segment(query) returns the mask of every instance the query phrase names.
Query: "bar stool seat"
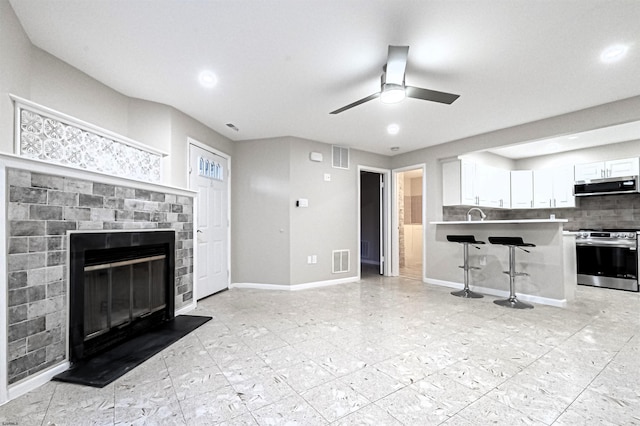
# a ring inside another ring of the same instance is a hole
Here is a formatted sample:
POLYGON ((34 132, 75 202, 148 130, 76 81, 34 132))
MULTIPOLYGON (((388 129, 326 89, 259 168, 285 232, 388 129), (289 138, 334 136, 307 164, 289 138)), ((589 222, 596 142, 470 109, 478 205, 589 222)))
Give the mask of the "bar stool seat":
POLYGON ((485 242, 476 240, 474 235, 447 235, 447 241, 463 244, 463 253, 464 265, 458 266, 464 270, 464 286, 463 290, 451 292, 452 295, 465 298, 484 298, 481 294, 474 292, 469 289, 469 270, 474 269, 480 269, 480 268, 469 265, 468 247, 471 245, 478 249, 477 245, 485 244, 485 242))
POLYGON ((516 296, 515 291, 515 277, 529 275, 526 273, 516 271, 515 258, 515 249, 518 248, 528 253, 530 252, 523 247, 536 247, 535 244, 524 242, 522 237, 489 237, 489 243, 497 245, 503 245, 509 247, 509 270, 502 272, 509 275, 510 287, 510 293, 509 298, 501 300, 495 300, 494 303, 505 307, 517 309, 532 309, 534 305, 519 301, 516 296))

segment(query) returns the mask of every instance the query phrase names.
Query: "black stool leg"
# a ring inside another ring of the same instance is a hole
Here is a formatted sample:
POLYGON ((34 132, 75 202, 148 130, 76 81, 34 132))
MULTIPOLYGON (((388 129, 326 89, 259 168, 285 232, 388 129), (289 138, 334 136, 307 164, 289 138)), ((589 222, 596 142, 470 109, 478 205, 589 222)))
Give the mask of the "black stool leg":
POLYGON ((494 303, 501 306, 517 309, 532 309, 533 305, 523 302, 519 301, 516 296, 515 291, 515 277, 521 275, 528 275, 525 273, 516 273, 515 254, 515 246, 509 246, 509 271, 504 272, 509 274, 510 280, 510 294, 508 299, 498 300, 494 300, 494 303))
POLYGON ((472 291, 469 288, 469 270, 474 268, 469 266, 469 260, 468 247, 469 243, 463 243, 464 263, 463 267, 464 271, 464 286, 463 290, 451 292, 452 295, 465 298, 483 298, 483 295, 472 291))

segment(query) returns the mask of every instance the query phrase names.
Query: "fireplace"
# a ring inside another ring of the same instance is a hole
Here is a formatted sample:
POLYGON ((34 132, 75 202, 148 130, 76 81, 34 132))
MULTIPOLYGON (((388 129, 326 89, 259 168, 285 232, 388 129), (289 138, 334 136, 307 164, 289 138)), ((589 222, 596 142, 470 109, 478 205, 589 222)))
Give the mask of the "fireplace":
POLYGON ((172 319, 174 315, 175 232, 171 230, 161 231, 108 232, 79 232, 69 234, 69 292, 69 312, 70 362, 76 362, 103 351, 172 319))

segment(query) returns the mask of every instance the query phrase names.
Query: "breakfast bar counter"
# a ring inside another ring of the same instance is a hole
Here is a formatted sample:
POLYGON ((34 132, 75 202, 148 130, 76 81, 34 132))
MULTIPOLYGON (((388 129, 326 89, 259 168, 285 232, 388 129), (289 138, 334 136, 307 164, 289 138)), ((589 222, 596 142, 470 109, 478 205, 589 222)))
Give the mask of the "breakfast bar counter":
POLYGON ((535 244, 535 247, 527 248, 528 254, 517 249, 517 270, 529 274, 516 277, 516 289, 519 299, 530 302, 564 307, 574 298, 576 285, 575 237, 572 233, 564 231, 564 226, 568 221, 564 219, 525 219, 515 220, 436 221, 428 223, 435 232, 435 243, 427 251, 427 255, 436 257, 437 270, 427 272, 426 282, 458 288, 462 288, 463 276, 461 271, 458 267, 461 263, 461 250, 458 244, 447 242, 447 235, 474 235, 476 239, 487 243, 469 251, 469 264, 480 268, 471 272, 471 289, 482 294, 504 297, 509 294, 509 276, 502 272, 509 269, 508 251, 504 246, 489 244, 489 237, 520 237, 526 242, 535 244))

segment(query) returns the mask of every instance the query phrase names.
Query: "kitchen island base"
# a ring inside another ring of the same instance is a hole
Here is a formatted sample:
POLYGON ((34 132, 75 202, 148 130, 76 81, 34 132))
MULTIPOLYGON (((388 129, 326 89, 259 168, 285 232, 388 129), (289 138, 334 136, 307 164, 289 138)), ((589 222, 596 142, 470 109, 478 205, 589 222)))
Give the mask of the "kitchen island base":
MULTIPOLYGON (((572 233, 563 232, 563 225, 568 221, 561 219, 554 220, 529 220, 454 222, 430 222, 430 232, 435 232, 435 241, 427 247, 427 255, 434 258, 431 262, 439 267, 428 271, 424 282, 462 289, 464 284, 460 282, 457 264, 459 250, 447 241, 446 236, 455 234, 464 235, 473 234, 479 240, 488 240, 490 236, 520 237, 537 246, 532 247, 524 262, 520 259, 515 260, 516 270, 528 274, 518 277, 518 300, 525 302, 564 307, 575 298, 576 284, 575 237, 572 233)), ((493 244, 487 244, 469 256, 469 265, 474 266, 482 266, 481 270, 472 270, 473 291, 493 296, 509 298, 511 293, 508 289, 509 284, 502 275, 509 265, 508 251, 493 244)))

